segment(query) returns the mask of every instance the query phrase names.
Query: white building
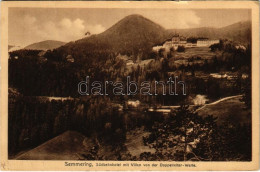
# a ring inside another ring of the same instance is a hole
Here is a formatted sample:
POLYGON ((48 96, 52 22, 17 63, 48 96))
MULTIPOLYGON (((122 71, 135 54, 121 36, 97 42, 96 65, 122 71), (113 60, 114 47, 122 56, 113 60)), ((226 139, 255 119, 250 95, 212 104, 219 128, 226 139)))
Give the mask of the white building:
POLYGON ((172 38, 172 48, 173 46, 174 50, 178 50, 176 49, 180 46, 182 46, 186 47, 187 41, 188 40, 184 37, 178 35, 174 35, 172 38))
POLYGON ((127 103, 127 105, 132 107, 137 108, 140 104, 141 102, 139 100, 133 101, 135 100, 128 100, 127 103))
POLYGON ((220 42, 219 40, 215 40, 205 39, 198 39, 197 42, 197 47, 208 47, 214 44, 216 44, 220 42))
POLYGON ((196 47, 197 47, 197 43, 194 43, 188 42, 185 47, 189 48, 196 47))
POLYGON ((204 39, 197 39, 197 41, 195 42, 187 42, 187 39, 184 37, 180 36, 177 34, 172 37, 172 38, 165 41, 162 45, 158 45, 153 47, 153 51, 158 52, 159 52, 160 49, 164 48, 166 52, 170 51, 171 48, 174 48, 174 50, 177 50, 179 46, 182 46, 187 48, 198 47, 208 47, 214 44, 216 44, 220 42, 220 40, 211 40, 206 38, 204 39))
POLYGON ((164 47, 167 52, 171 50, 170 49, 174 46, 173 45, 172 41, 165 41, 164 45, 163 43, 163 49, 164 47))

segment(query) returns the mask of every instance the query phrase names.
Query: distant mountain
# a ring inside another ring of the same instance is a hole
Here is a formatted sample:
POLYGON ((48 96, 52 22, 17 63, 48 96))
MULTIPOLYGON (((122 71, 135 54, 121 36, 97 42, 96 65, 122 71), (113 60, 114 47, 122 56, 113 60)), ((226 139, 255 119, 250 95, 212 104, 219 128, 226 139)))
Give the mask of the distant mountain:
POLYGON ((45 40, 47 41, 43 41, 31 44, 25 47, 24 49, 40 50, 51 50, 59 47, 67 43, 59 41, 51 40, 45 40))
POLYGON ((91 36, 74 42, 69 43, 62 47, 65 51, 76 50, 93 51, 96 49, 101 51, 104 50, 109 50, 114 52, 123 53, 136 53, 142 50, 146 50, 151 49, 153 45, 159 43, 166 38, 166 31, 163 27, 140 15, 131 15, 124 18, 118 22, 110 28, 104 32, 100 34, 91 36))
POLYGON ((229 39, 237 42, 244 43, 248 44, 251 40, 251 22, 249 21, 242 21, 244 22, 240 22, 229 25, 225 27, 220 28, 204 27, 199 28, 183 29, 171 29, 167 30, 169 36, 170 38, 173 34, 177 33, 186 37, 205 37, 213 39, 229 39))

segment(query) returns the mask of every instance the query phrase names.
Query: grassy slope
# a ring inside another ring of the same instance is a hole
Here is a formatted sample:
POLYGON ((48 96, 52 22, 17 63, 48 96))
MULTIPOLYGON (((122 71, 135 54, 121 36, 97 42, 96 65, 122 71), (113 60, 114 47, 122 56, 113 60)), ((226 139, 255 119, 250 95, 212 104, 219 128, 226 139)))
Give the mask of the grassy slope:
POLYGON ((198 111, 198 114, 204 116, 208 115, 212 115, 216 117, 218 117, 218 123, 222 123, 227 120, 231 121, 233 123, 250 123, 251 119, 251 113, 249 110, 245 109, 245 105, 244 103, 240 101, 241 97, 238 97, 230 99, 211 105, 206 105, 205 107, 198 111))

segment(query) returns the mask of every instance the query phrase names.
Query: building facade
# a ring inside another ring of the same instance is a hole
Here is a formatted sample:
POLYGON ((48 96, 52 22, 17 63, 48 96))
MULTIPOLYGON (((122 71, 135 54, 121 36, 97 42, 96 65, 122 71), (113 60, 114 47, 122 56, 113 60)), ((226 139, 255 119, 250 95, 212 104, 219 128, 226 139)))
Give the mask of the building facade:
POLYGON ((214 44, 216 44, 220 42, 220 40, 213 40, 205 38, 201 39, 197 39, 197 41, 195 42, 188 42, 186 38, 181 36, 177 34, 175 34, 172 38, 165 41, 162 45, 158 45, 153 47, 153 51, 159 52, 158 51, 163 48, 166 51, 170 51, 171 47, 172 48, 175 50, 177 50, 179 46, 182 46, 186 48, 203 47, 209 47, 214 44))
POLYGON ((214 44, 216 44, 220 42, 220 40, 216 40, 204 39, 198 39, 197 42, 197 47, 208 47, 214 44))

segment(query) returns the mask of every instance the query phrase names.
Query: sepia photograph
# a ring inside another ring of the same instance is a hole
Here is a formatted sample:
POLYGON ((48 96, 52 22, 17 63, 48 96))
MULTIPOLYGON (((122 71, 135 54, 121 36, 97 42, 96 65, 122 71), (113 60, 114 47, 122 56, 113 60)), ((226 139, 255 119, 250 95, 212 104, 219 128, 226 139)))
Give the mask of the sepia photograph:
MULTIPOLYGON (((253 144, 259 147, 259 142, 252 137, 259 132, 259 117, 252 117, 259 112, 259 100, 252 101, 254 96, 257 100, 259 85, 259 54, 255 53, 255 49, 259 48, 259 30, 253 23, 253 10, 251 6, 237 6, 240 8, 207 8, 185 4, 185 8, 168 7, 166 3, 160 3, 160 9, 155 4, 143 3, 136 8, 132 5, 119 3, 122 7, 111 2, 100 6, 86 5, 76 7, 62 6, 62 2, 48 6, 29 6, 15 5, 9 2, 12 5, 6 8, 5 23, 8 32, 1 47, 8 51, 0 58, 5 60, 4 66, 6 73, 6 86, 1 85, 1 89, 6 88, 6 131, 6 145, 7 161, 26 162, 33 160, 40 162, 60 161, 62 167, 84 166, 95 166, 96 170, 99 166, 104 168, 126 166, 137 168, 153 169, 143 162, 157 162, 157 167, 166 168, 198 167, 197 162, 218 162, 251 163, 259 158, 259 148, 254 149, 253 144), (253 158, 254 152, 257 157, 253 158)), ((248 3, 258 8, 258 4, 248 3)), ((259 168, 258 164, 253 168, 259 168)))

